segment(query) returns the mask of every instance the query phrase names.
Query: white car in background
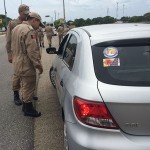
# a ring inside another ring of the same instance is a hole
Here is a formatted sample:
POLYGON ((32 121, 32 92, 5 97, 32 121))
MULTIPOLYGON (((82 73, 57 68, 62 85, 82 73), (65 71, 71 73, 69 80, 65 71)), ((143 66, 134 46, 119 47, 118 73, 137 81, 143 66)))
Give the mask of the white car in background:
POLYGON ((52 83, 56 88, 63 115, 64 125, 64 143, 66 150, 150 150, 150 68, 150 25, 146 24, 109 24, 105 25, 98 25, 81 27, 70 30, 63 40, 57 52, 55 48, 48 48, 46 53, 53 54, 57 54, 55 59, 52 64, 50 71, 50 76, 52 83))

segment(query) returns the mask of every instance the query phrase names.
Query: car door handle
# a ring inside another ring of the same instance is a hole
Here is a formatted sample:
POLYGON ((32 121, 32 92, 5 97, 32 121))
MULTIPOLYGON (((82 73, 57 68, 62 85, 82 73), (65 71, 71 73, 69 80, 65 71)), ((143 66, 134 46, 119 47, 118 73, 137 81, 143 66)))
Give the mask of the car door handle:
POLYGON ((63 81, 61 79, 60 85, 63 87, 63 81))

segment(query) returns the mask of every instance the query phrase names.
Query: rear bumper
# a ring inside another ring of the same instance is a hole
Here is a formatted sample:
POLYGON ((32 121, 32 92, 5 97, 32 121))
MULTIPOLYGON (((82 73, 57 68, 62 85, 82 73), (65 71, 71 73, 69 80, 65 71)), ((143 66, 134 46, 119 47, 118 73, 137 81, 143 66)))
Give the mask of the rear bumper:
POLYGON ((90 128, 79 123, 74 124, 67 122, 66 121, 67 132, 67 136, 69 148, 69 150, 121 150, 150 150, 150 137, 143 137, 127 135, 119 130, 102 129, 92 128, 90 126, 90 128))

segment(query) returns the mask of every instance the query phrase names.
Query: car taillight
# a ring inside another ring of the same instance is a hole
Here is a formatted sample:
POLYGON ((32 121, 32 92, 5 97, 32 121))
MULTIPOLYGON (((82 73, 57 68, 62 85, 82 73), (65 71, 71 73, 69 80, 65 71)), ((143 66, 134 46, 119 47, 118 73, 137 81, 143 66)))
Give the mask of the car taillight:
POLYGON ((102 128, 117 129, 118 129, 118 125, 117 124, 111 115, 104 103, 91 101, 85 100, 78 97, 75 97, 74 100, 74 110, 76 115, 78 119, 79 120, 83 123, 88 125, 102 128))

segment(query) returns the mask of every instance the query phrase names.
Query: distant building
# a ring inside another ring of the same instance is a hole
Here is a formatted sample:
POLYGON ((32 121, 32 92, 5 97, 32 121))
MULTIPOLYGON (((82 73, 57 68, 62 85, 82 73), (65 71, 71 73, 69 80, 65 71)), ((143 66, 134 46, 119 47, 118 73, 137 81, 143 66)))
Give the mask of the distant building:
POLYGON ((119 24, 123 23, 123 21, 117 21, 114 23, 119 24))

